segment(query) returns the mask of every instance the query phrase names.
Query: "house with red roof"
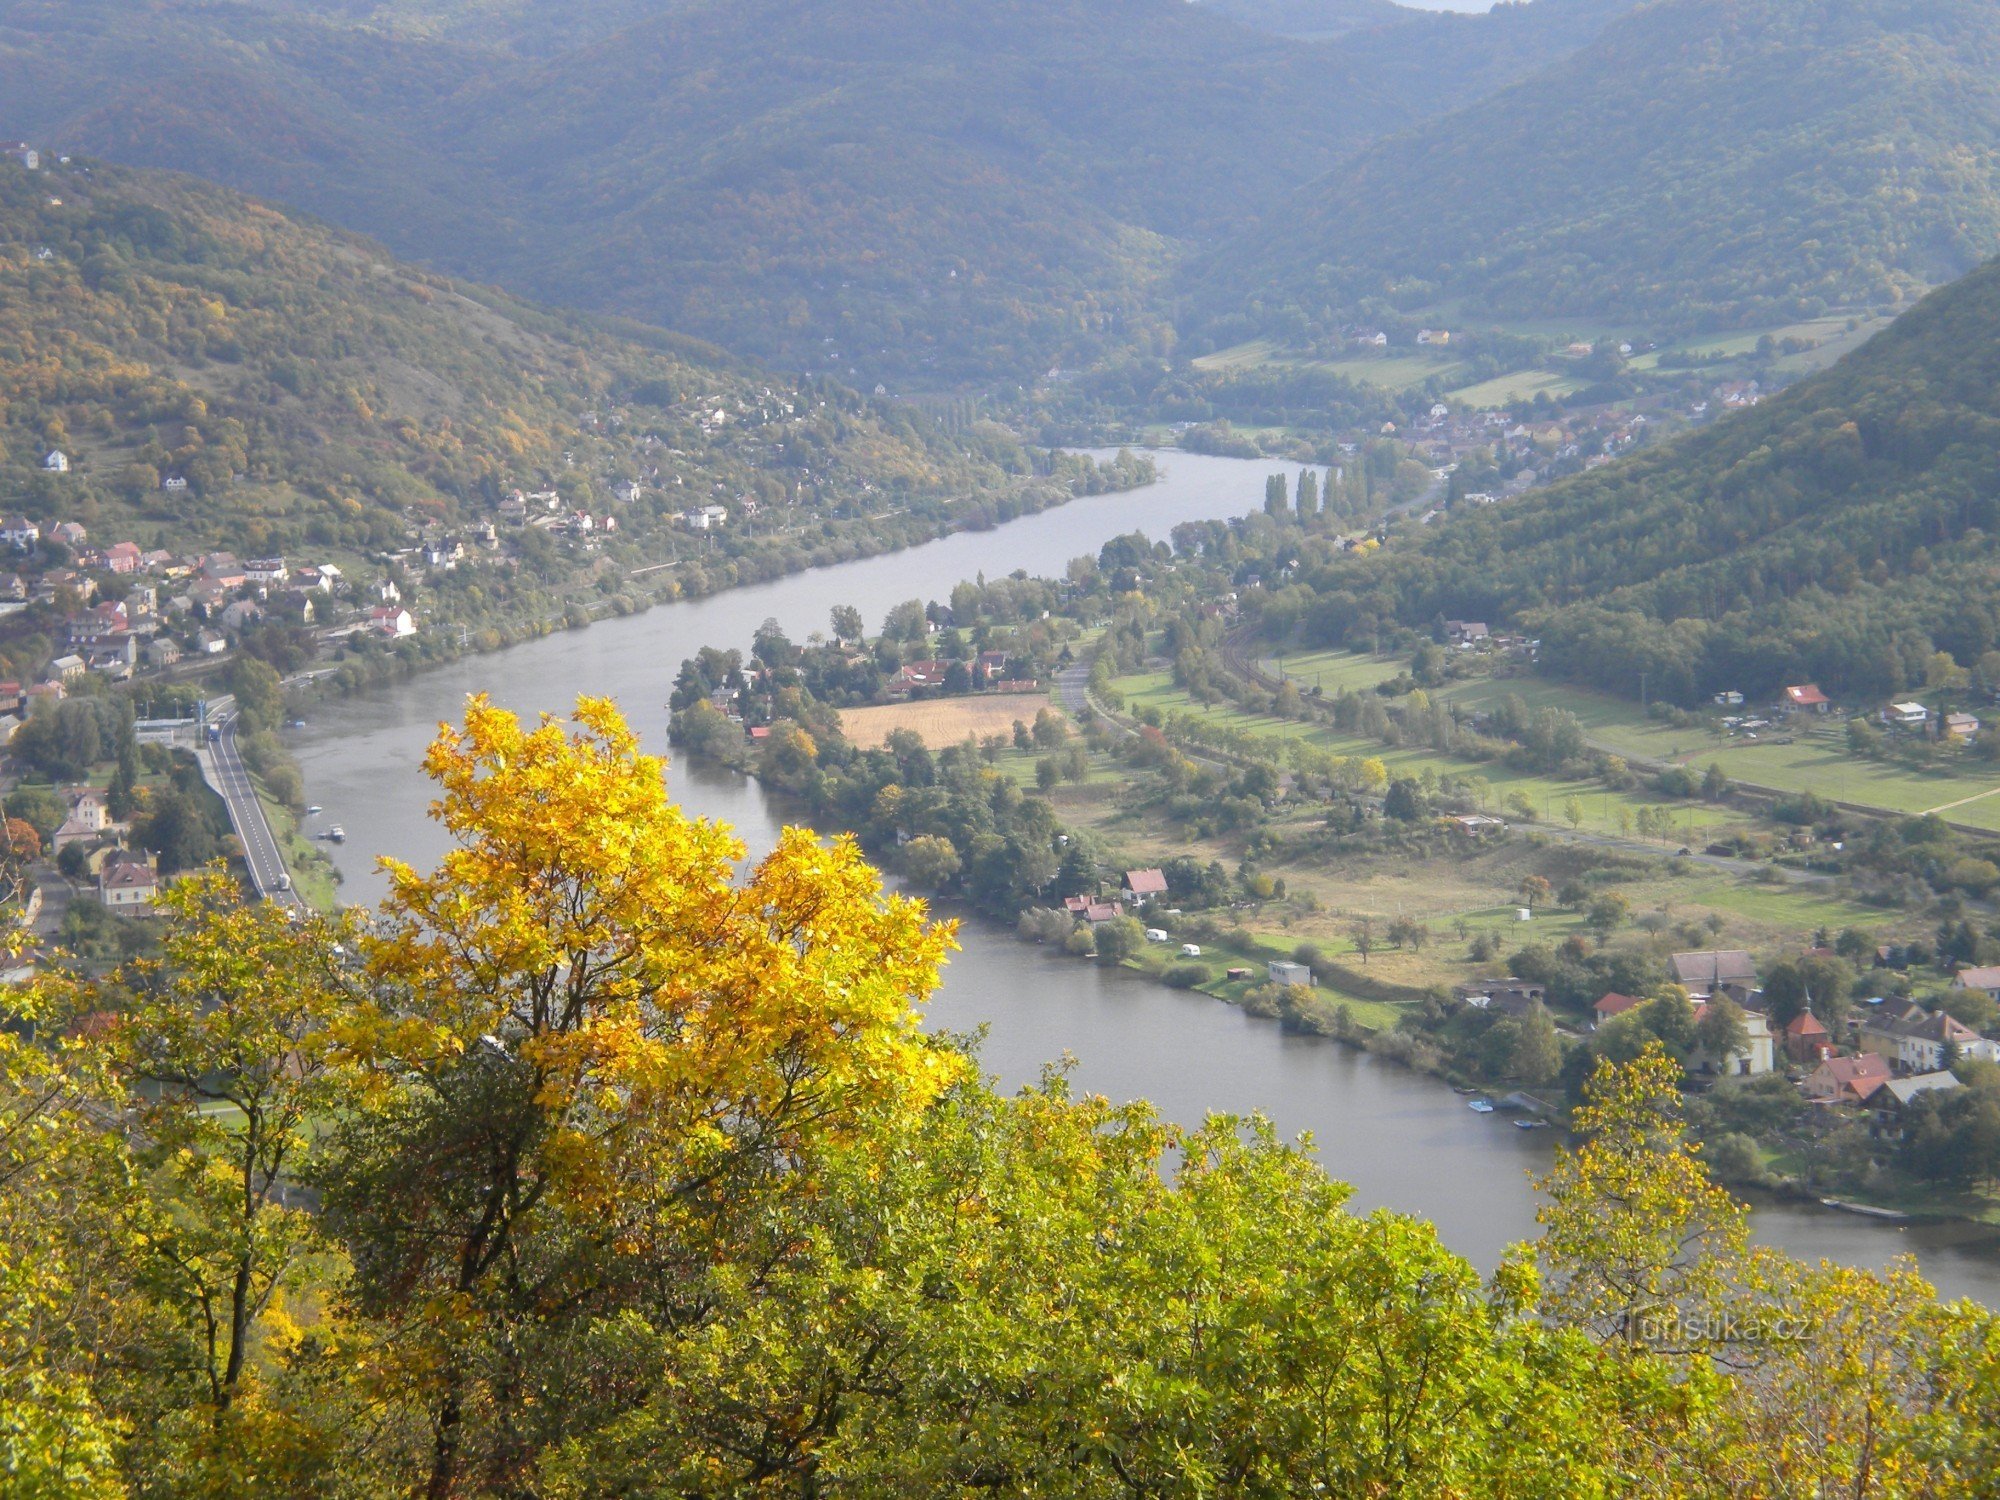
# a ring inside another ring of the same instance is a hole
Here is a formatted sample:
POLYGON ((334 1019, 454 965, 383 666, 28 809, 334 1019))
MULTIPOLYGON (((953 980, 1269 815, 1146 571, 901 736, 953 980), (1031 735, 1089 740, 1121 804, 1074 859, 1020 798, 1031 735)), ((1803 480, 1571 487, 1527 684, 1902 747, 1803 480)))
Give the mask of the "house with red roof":
POLYGON ((1783 693, 1786 705, 1792 708, 1824 713, 1831 707, 1831 700, 1814 684, 1785 686, 1783 693))
POLYGON ((1617 992, 1609 992, 1595 1003, 1596 1024, 1600 1025, 1614 1017, 1636 1009, 1647 1002, 1639 998, 1617 992))
POLYGON ((1824 1059, 1803 1081, 1802 1092, 1809 1101, 1827 1104, 1864 1104, 1874 1091, 1889 1081, 1892 1072, 1886 1059, 1872 1052, 1853 1056, 1835 1056, 1824 1059))

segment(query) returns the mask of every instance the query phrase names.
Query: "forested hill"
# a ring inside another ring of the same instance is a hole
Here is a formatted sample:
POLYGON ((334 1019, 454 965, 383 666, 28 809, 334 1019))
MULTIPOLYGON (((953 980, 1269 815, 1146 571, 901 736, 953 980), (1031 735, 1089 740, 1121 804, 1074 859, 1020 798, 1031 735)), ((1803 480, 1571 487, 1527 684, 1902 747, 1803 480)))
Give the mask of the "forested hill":
POLYGON ((1305 613, 1307 632, 1327 642, 1370 630, 1378 617, 1422 625, 1440 616, 1514 623, 1541 637, 1546 671, 1637 696, 1643 672, 1651 694, 1687 702, 1725 688, 1760 693, 1803 679, 1852 695, 1887 695, 1924 681, 1927 657, 1940 648, 1969 668, 2000 642, 2000 261, 1931 296, 1833 369, 1677 441, 1513 501, 1448 520, 1370 558, 1339 562, 1309 581, 1319 596, 1305 613))
POLYGON ((1165 349, 1168 335, 1156 293, 1185 250, 1235 234, 1372 137, 1437 113, 1520 74, 1630 0, 1539 0, 1498 17, 1418 17, 1346 43, 1308 44, 1254 30, 1185 0, 627 0, 558 9, 506 0, 216 0, 0 0, 0 129, 138 164, 192 171, 375 235, 398 252, 553 303, 641 317, 792 367, 909 384, 1034 377, 1113 347, 1165 349))
POLYGON ((1374 297, 1410 310, 1446 303, 1474 316, 1641 318, 1686 328, 1781 322, 1835 308, 1887 305, 1965 272, 2000 248, 2000 6, 1978 0, 1658 0, 1605 28, 1591 45, 1481 102, 1374 145, 1202 270, 1208 336, 1224 342, 1253 331, 1330 338, 1374 297))
POLYGON ((79 161, 34 172, 0 159, 0 495, 38 521, 70 519, 153 546, 218 545, 250 555, 299 547, 400 547, 413 523, 486 510, 511 487, 558 488, 577 505, 599 507, 616 478, 645 479, 657 495, 754 494, 774 482, 789 496, 809 466, 814 493, 970 488, 1001 477, 995 465, 845 391, 816 389, 809 401, 771 377, 694 342, 646 329, 615 330, 400 265, 380 247, 193 179, 79 161), (66 453, 69 473, 44 472, 50 450, 66 453))

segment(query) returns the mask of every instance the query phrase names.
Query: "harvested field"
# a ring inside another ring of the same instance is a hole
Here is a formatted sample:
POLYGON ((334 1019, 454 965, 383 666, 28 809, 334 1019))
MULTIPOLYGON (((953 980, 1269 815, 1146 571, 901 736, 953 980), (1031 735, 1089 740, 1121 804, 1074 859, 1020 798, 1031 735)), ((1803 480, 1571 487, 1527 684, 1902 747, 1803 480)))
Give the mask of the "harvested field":
POLYGON ((1009 734, 1016 719, 1032 725, 1038 710, 1051 705, 1045 693, 985 694, 964 697, 932 699, 846 710, 841 713, 842 733, 859 748, 879 748, 891 733, 902 728, 915 731, 932 750, 959 743, 969 734, 979 739, 995 733, 1009 734))

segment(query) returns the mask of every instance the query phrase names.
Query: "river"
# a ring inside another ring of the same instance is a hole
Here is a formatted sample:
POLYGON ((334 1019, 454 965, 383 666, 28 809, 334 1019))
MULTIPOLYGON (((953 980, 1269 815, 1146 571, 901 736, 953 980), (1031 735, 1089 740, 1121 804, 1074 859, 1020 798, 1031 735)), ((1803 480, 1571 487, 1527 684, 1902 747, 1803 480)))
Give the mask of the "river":
MULTIPOLYGON (((928 1015, 931 1025, 964 1031, 987 1027, 983 1064, 1009 1087, 1034 1080, 1046 1063, 1071 1057, 1077 1085, 1118 1099, 1149 1098, 1168 1118, 1197 1123, 1207 1111, 1266 1112, 1287 1136, 1309 1131, 1328 1170, 1353 1185, 1356 1210, 1390 1207, 1434 1220, 1447 1244, 1489 1270, 1506 1246, 1535 1233, 1530 1174, 1547 1166, 1553 1132, 1520 1132, 1503 1116, 1476 1116, 1443 1084, 1332 1043, 1293 1035, 1217 1002, 1019 943, 1002 931, 969 923, 928 1015)), ((467 694, 479 690, 517 712, 564 711, 579 692, 615 698, 651 749, 666 751, 666 698, 679 663, 702 645, 746 646, 759 623, 774 617, 795 640, 827 627, 833 605, 856 604, 873 627, 903 598, 947 599, 954 583, 977 574, 1059 574, 1071 558, 1135 528, 1161 538, 1180 520, 1233 518, 1259 507, 1267 474, 1295 466, 1162 452, 1162 482, 1133 493, 1084 499, 1001 527, 610 621, 444 667, 367 695, 320 705, 292 739, 311 799, 327 810, 316 826, 341 823, 349 839, 335 854, 347 899, 373 903, 385 888, 374 861, 389 854, 426 868, 442 855, 446 840, 424 814, 431 793, 418 762, 440 719, 457 718, 467 694)), ((1912 1252, 1941 1291, 2000 1306, 2000 1233, 1964 1226, 1893 1226, 1806 1206, 1760 1206, 1757 1235, 1800 1255, 1870 1266, 1912 1252)), ((669 775, 675 797, 692 812, 733 824, 755 854, 771 845, 780 817, 753 782, 705 768, 674 766, 669 775)))

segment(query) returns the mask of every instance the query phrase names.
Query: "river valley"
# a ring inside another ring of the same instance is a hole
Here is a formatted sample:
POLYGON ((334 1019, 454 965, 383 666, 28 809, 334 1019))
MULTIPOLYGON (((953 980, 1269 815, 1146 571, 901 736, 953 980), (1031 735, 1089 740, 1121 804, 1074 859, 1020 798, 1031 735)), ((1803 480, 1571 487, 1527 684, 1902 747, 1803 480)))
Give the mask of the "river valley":
MULTIPOLYGON (((1476 1116, 1444 1084, 1327 1041, 1290 1035, 1224 1004, 1017 942, 1010 933, 968 922, 928 1022, 960 1032, 986 1026, 983 1063, 1008 1086, 1033 1080, 1045 1064, 1071 1056, 1078 1086, 1119 1098, 1147 1097, 1169 1118, 1196 1122, 1206 1111, 1265 1111, 1285 1135, 1310 1131, 1328 1171, 1354 1185, 1357 1211, 1386 1207, 1433 1219, 1448 1245, 1490 1271, 1505 1247, 1536 1232, 1528 1175, 1547 1166, 1553 1133, 1515 1131, 1504 1116, 1476 1116)), ((475 690, 520 713, 562 712, 579 692, 614 697, 653 751, 666 753, 666 697, 679 662, 703 645, 746 647, 760 622, 773 617, 796 639, 825 628, 833 605, 856 604, 873 628, 898 600, 947 597, 954 582, 977 574, 1060 573, 1068 560, 1134 528, 1162 538, 1180 520, 1233 518, 1259 506, 1267 474, 1295 465, 1160 452, 1161 482, 1136 492, 1085 499, 1004 526, 611 621, 450 665, 360 697, 323 703, 291 738, 311 800, 327 809, 314 826, 343 824, 349 841, 331 852, 344 876, 344 899, 373 903, 385 889, 375 861, 386 854, 426 868, 444 852, 445 837, 424 815, 431 791, 418 763, 440 720, 456 718, 475 690)), ((1760 1205, 1756 1233, 1798 1255, 1872 1266, 1911 1252, 1941 1291, 2000 1305, 2000 1232, 1976 1226, 1892 1226, 1808 1206, 1760 1205)), ((669 773, 673 795, 693 813, 733 824, 755 856, 773 840, 782 814, 756 785, 732 774, 676 764, 669 773)))

